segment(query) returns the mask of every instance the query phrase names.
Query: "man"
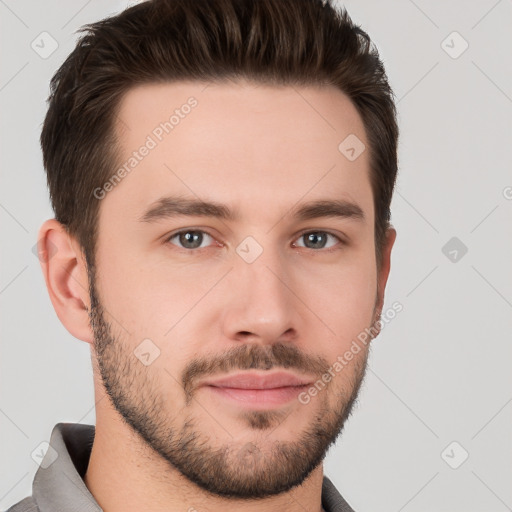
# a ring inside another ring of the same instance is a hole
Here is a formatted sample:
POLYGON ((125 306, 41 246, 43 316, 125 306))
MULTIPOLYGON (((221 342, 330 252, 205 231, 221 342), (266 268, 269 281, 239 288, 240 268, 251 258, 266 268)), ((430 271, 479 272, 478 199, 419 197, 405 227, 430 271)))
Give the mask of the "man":
POLYGON ((393 96, 376 49, 346 13, 318 0, 150 0, 90 26, 54 77, 41 142, 55 216, 40 227, 39 248, 47 288, 58 317, 71 334, 91 345, 96 404, 96 426, 60 423, 54 427, 47 453, 34 479, 33 495, 12 506, 9 511, 235 511, 348 511, 353 510, 323 473, 322 461, 349 416, 363 380, 371 338, 378 334, 395 233, 389 211, 397 170, 397 128, 393 96))

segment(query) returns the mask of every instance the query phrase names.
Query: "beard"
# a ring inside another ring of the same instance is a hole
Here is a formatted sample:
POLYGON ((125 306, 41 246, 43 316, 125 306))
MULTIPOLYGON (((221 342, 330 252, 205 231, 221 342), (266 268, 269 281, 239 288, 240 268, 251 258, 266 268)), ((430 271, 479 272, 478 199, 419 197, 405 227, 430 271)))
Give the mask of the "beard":
POLYGON ((311 418, 307 425, 293 441, 278 440, 273 433, 289 414, 297 413, 296 407, 288 414, 283 410, 241 410, 239 418, 244 424, 251 440, 235 441, 228 431, 226 443, 214 442, 207 427, 201 428, 200 419, 190 405, 204 408, 195 398, 195 383, 199 377, 236 370, 286 368, 321 376, 330 366, 325 359, 303 354, 295 346, 279 343, 270 345, 244 344, 216 357, 194 358, 183 370, 180 378, 175 378, 164 368, 160 370, 144 366, 134 355, 126 338, 114 335, 105 317, 105 310, 98 296, 93 271, 89 276, 89 292, 91 303, 89 317, 94 336, 95 363, 110 401, 123 420, 148 448, 155 452, 173 469, 211 495, 231 499, 259 499, 284 493, 301 484, 324 459, 330 447, 341 433, 344 425, 351 413, 366 371, 367 355, 362 349, 358 357, 352 360, 353 371, 341 390, 333 392, 331 385, 319 392, 310 405, 300 405, 311 418), (167 389, 162 378, 170 377, 171 385, 182 389, 184 406, 180 408, 166 399, 162 389, 167 389), (315 405, 317 412, 313 415, 306 409, 315 405))

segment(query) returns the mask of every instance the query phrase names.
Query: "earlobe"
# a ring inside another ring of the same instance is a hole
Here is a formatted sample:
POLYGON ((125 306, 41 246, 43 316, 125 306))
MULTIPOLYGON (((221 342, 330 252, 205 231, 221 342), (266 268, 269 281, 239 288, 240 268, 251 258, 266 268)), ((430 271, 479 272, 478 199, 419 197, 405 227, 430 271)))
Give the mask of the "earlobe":
POLYGON ((68 234, 64 226, 55 219, 49 219, 43 223, 38 234, 38 250, 41 266, 50 298, 57 315, 61 322, 73 336, 89 343, 93 343, 94 338, 89 321, 88 310, 90 306, 89 301, 88 283, 86 263, 80 250, 80 246, 72 236, 68 234))

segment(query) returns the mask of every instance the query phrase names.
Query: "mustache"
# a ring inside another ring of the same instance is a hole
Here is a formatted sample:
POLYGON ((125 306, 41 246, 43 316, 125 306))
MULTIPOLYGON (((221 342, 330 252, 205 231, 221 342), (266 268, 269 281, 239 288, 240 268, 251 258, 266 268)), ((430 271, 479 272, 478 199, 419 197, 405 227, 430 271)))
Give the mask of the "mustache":
POLYGON ((312 356, 302 353, 297 347, 280 343, 269 345, 241 345, 229 350, 222 355, 211 358, 203 357, 194 360, 187 365, 182 375, 182 386, 188 399, 190 399, 198 379, 202 377, 226 373, 236 370, 247 370, 251 369, 268 370, 275 368, 295 369, 302 373, 307 373, 321 376, 329 367, 327 360, 319 356, 312 356))

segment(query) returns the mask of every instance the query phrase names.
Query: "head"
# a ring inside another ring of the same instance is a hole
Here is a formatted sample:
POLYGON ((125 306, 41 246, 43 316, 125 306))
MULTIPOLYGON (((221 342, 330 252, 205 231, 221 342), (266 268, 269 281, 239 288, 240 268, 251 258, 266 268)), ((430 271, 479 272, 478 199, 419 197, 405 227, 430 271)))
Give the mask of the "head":
POLYGON ((367 34, 327 1, 298 0, 157 0, 140 3, 115 16, 87 26, 76 47, 54 77, 41 142, 55 220, 44 223, 40 237, 58 248, 42 265, 58 317, 73 335, 91 343, 95 377, 109 395, 112 407, 155 453, 204 490, 227 497, 257 498, 280 493, 301 483, 322 460, 350 414, 364 376, 369 340, 339 369, 340 359, 360 333, 379 322, 395 233, 390 223, 390 206, 397 170, 397 127, 393 97, 381 61, 367 34), (308 384, 291 390, 293 398, 273 397, 257 402, 223 394, 207 383, 244 370, 260 375, 286 369, 308 384), (346 157, 344 140, 355 146, 356 158, 346 157))

